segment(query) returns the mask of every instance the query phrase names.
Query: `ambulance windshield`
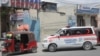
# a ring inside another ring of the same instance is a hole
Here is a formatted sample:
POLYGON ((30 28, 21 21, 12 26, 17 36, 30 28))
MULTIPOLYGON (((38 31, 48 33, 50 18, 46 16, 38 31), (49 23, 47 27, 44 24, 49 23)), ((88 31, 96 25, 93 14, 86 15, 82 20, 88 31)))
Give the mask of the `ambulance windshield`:
POLYGON ((55 33, 58 34, 62 34, 60 33, 64 30, 60 29, 55 33))

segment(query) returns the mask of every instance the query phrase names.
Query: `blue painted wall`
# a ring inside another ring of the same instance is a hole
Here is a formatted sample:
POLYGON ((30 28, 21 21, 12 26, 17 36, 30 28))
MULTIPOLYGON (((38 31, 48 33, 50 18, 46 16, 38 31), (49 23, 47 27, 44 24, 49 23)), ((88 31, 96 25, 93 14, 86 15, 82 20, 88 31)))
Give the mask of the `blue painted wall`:
POLYGON ((38 41, 40 41, 40 21, 38 20, 32 20, 35 18, 30 17, 29 11, 27 10, 25 10, 24 13, 24 20, 23 21, 24 23, 29 25, 30 29, 30 31, 34 32, 36 38, 34 38, 38 41))
POLYGON ((39 41, 40 41, 40 21, 38 19, 35 24, 34 32, 36 37, 36 40, 39 41))

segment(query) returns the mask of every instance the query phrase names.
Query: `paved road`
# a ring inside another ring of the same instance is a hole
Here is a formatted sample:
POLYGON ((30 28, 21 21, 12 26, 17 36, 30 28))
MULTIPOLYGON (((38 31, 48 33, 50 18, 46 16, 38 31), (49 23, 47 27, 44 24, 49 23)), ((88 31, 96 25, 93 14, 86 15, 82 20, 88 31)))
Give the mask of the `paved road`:
POLYGON ((38 52, 36 53, 29 53, 25 54, 27 53, 12 55, 15 56, 100 56, 100 46, 96 46, 93 50, 86 51, 81 49, 65 49, 59 50, 56 52, 52 52, 44 51, 43 53, 42 49, 43 49, 40 43, 38 44, 39 48, 38 46, 38 52))

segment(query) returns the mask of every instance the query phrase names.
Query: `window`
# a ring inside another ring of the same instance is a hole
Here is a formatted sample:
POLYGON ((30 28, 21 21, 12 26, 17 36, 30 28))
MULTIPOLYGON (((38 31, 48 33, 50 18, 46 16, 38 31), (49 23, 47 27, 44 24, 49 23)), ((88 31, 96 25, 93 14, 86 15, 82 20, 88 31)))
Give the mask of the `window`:
POLYGON ((16 34, 15 37, 15 39, 20 40, 21 40, 21 34, 16 34))
POLYGON ((62 30, 63 29, 59 29, 56 33, 56 34, 60 34, 60 33, 62 30))
POLYGON ((65 36, 65 34, 66 30, 63 30, 60 32, 60 36, 65 36))
POLYGON ((81 34, 81 30, 79 29, 72 29, 71 32, 72 35, 80 35, 81 34))
POLYGON ((71 35, 71 34, 69 29, 65 29, 60 32, 60 36, 67 36, 71 35))
POLYGON ((57 10, 57 4, 55 3, 46 2, 42 2, 42 10, 45 12, 56 12, 57 10))
POLYGON ((35 40, 35 36, 31 33, 29 35, 29 39, 30 41, 34 41, 35 40))
POLYGON ((21 42, 25 44, 28 43, 29 39, 28 38, 28 34, 23 34, 19 35, 21 36, 21 42))
POLYGON ((79 28, 77 29, 72 29, 71 31, 72 35, 76 35, 89 34, 93 34, 92 29, 90 28, 79 28))
POLYGON ((91 28, 83 28, 82 30, 81 28, 82 34, 93 34, 93 33, 91 28))
POLYGON ((67 30, 66 31, 65 35, 68 36, 72 35, 71 34, 71 33, 69 29, 67 30))
POLYGON ((77 15, 77 26, 85 26, 85 19, 84 21, 83 16, 79 15, 77 15))
POLYGON ((91 26, 97 27, 97 25, 96 16, 91 16, 91 26))

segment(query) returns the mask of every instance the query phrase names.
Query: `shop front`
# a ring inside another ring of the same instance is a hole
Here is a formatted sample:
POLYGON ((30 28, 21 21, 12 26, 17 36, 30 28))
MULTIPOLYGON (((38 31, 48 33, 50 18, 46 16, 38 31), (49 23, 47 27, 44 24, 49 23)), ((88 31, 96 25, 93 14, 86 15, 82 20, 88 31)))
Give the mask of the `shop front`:
POLYGON ((99 11, 100 9, 98 8, 94 8, 84 7, 80 7, 82 8, 78 8, 76 11, 77 22, 77 26, 94 26, 95 28, 96 33, 98 37, 98 43, 100 43, 100 18, 99 11))
POLYGON ((98 27, 98 24, 97 17, 99 13, 99 8, 94 8, 84 7, 80 7, 82 8, 78 8, 76 11, 77 22, 77 26, 91 26, 98 27))
MULTIPOLYGON (((9 10, 7 11, 8 13, 7 15, 9 16, 6 18, 7 20, 4 19, 3 17, 2 19, 0 18, 2 20, 2 24, 1 21, 0 22, 1 23, 0 26, 1 28, 0 29, 2 30, 0 32, 4 33, 3 32, 7 32, 7 31, 15 31, 19 25, 21 25, 25 23, 25 24, 28 24, 29 26, 31 28, 30 25, 32 26, 33 29, 38 27, 37 26, 34 26, 35 24, 33 24, 32 23, 30 24, 30 22, 27 21, 27 22, 24 22, 25 20, 31 19, 31 17, 30 16, 28 16, 27 17, 25 16, 26 14, 25 14, 27 10, 28 13, 27 14, 30 15, 29 12, 30 9, 36 9, 36 11, 40 9, 40 0, 2 0, 2 3, 3 3, 1 7, 9 8, 9 10), (7 23, 4 22, 7 21, 7 23), (3 29, 6 31, 3 31, 3 29), (8 30, 5 30, 5 29, 8 29, 8 30), (5 3, 5 2, 7 2, 5 3), (27 19, 26 18, 27 18, 27 19), (34 26, 34 27, 33 27, 34 26), (9 29, 8 29, 9 28, 9 29)), ((37 34, 37 32, 36 32, 36 36, 41 34, 37 34)), ((40 39, 40 37, 36 37, 37 39, 40 39)), ((30 28, 29 30, 31 30, 30 28)), ((40 31, 38 31, 39 33, 40 31)), ((0 8, 3 9, 3 8, 0 8)), ((35 30, 33 31, 34 32, 35 30)), ((1 33, 0 34, 1 35, 1 33)), ((1 1, 1 0, 0 0, 1 1)), ((32 21, 32 20, 31 20, 32 21)), ((39 30, 39 29, 38 29, 39 30)), ((37 30, 36 31, 37 31, 37 30)))

